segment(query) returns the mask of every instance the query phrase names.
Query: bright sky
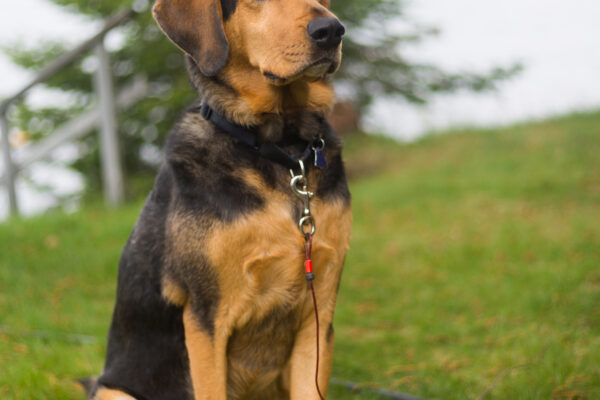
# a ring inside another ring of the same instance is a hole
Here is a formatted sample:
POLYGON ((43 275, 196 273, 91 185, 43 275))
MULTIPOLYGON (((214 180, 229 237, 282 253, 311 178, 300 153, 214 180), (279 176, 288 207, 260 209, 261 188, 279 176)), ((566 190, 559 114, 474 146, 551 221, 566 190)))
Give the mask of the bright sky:
MULTIPOLYGON (((416 60, 423 60, 453 70, 468 70, 483 71, 495 65, 507 65, 515 61, 523 62, 525 70, 519 77, 501 85, 499 92, 483 95, 464 93, 437 97, 426 107, 409 106, 398 100, 378 101, 366 121, 367 127, 401 139, 410 139, 430 130, 441 130, 452 126, 505 124, 523 120, 540 118, 577 109, 600 108, 600 0, 557 0, 406 0, 406 10, 411 19, 425 25, 438 26, 442 31, 441 35, 409 49, 407 54, 416 60)), ((39 43, 48 38, 57 38, 73 45, 90 35, 99 25, 65 12, 45 0, 4 0, 0 21, 0 46, 20 40, 27 44, 39 43)), ((0 97, 8 95, 25 83, 30 75, 11 65, 7 58, 0 54, 0 97)), ((44 202, 42 195, 27 193, 27 186, 21 185, 20 190, 26 212, 34 212, 44 202)), ((45 181, 54 177, 56 190, 69 191, 60 185, 72 181, 75 188, 77 179, 63 179, 67 175, 43 173, 45 181)), ((0 192, 0 221, 6 206, 5 196, 0 192)), ((41 90, 31 97, 49 98, 41 90)), ((38 171, 49 171, 47 166, 38 171)))
MULTIPOLYGON (((66 13, 60 8, 46 0, 5 0, 6 4, 3 5, 3 11, 0 15, 0 45, 2 46, 19 42, 31 46, 50 38, 61 39, 69 43, 75 44, 93 32, 95 25, 88 23, 85 19, 66 13)), ((16 90, 25 83, 29 75, 11 64, 6 56, 0 51, 0 96, 5 96, 16 90)))
POLYGON ((438 97, 425 108, 408 106, 394 102, 379 102, 369 120, 370 125, 396 137, 409 138, 432 129, 440 130, 450 126, 504 124, 522 120, 542 118, 576 109, 600 108, 600 100, 600 0, 565 1, 561 0, 410 0, 406 11, 417 20, 443 29, 440 36, 413 48, 410 52, 413 58, 427 60, 450 69, 466 69, 485 70, 495 65, 506 65, 518 60, 524 64, 525 70, 520 76, 502 85, 497 93, 484 95, 462 94, 438 97))

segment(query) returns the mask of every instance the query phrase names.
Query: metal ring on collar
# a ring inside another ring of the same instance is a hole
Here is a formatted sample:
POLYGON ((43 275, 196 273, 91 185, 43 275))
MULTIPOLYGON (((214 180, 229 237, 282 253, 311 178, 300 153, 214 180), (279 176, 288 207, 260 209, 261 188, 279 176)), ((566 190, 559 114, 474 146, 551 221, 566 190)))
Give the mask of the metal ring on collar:
POLYGON ((305 237, 309 235, 310 234, 311 236, 315 234, 316 228, 315 220, 314 219, 311 215, 307 215, 307 216, 302 217, 299 221, 298 225, 300 230, 305 237), (310 224, 310 232, 306 232, 304 228, 305 228, 305 224, 306 225, 310 224))
POLYGON ((317 150, 321 151, 324 150, 325 146, 325 141, 322 137, 318 137, 313 143, 312 148, 315 152, 317 150))

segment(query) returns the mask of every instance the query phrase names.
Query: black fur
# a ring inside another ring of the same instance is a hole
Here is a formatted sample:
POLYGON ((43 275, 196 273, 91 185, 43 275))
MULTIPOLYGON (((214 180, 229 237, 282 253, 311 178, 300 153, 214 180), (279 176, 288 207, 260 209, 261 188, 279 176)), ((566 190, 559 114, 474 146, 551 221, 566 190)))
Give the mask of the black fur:
POLYGON ((224 21, 227 21, 231 15, 235 12, 235 10, 237 7, 238 0, 221 0, 222 12, 224 21))
MULTIPOLYGON (((261 157, 252 149, 236 141, 201 118, 197 112, 197 107, 191 107, 169 135, 166 151, 166 161, 159 173, 153 190, 146 202, 139 219, 123 252, 119 268, 117 298, 110 330, 105 370, 98 381, 99 385, 122 390, 143 399, 178 400, 192 399, 189 369, 182 322, 182 309, 169 304, 161 297, 161 282, 166 275, 189 293, 194 313, 205 330, 212 334, 214 330, 214 319, 220 296, 218 285, 213 267, 203 258, 192 260, 180 255, 170 254, 167 219, 170 214, 183 216, 198 229, 196 240, 201 240, 212 220, 231 222, 243 215, 262 208, 266 202, 262 195, 234 174, 241 168, 250 168, 262 177, 269 187, 290 194, 290 208, 300 209, 298 202, 289 189, 289 172, 283 167, 261 157)), ((320 129, 328 146, 324 149, 330 166, 318 173, 317 195, 327 199, 339 198, 350 201, 340 154, 339 140, 322 118, 316 115, 315 120, 320 121, 320 129)), ((291 313, 281 312, 266 326, 291 323, 291 313)), ((297 136, 299 129, 296 122, 287 122, 283 135, 289 139, 297 136)), ((291 154, 303 149, 300 141, 287 140, 291 143, 283 148, 291 154)), ((232 345, 247 338, 234 339, 232 345)), ((257 327, 257 338, 263 328, 257 327)), ((291 343, 283 355, 291 350, 291 343)))
POLYGON ((109 335, 107 354, 104 372, 98 381, 98 385, 119 389, 134 395, 139 399, 153 399, 176 400, 189 398, 190 391, 188 381, 189 370, 182 323, 182 310, 168 304, 162 299, 160 286, 164 257, 166 208, 171 200, 170 195, 173 182, 168 170, 163 169, 157 178, 155 186, 125 247, 120 261, 116 303, 109 335))

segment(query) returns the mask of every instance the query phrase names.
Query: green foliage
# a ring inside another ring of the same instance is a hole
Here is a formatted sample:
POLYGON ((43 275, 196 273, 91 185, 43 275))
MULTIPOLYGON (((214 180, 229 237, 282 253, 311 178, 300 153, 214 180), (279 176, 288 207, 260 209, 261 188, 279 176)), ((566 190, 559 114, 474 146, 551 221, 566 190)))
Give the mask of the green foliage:
MULTIPOLYGON (((402 46, 406 43, 414 43, 436 31, 432 29, 416 29, 403 35, 393 34, 383 29, 394 19, 402 19, 402 2, 394 0, 333 0, 332 7, 346 25, 349 33, 344 42, 344 62, 337 76, 337 83, 348 98, 364 108, 378 95, 400 96, 413 102, 424 103, 432 93, 453 91, 462 88, 481 90, 489 87, 496 81, 511 75, 515 70, 498 68, 485 75, 468 73, 458 74, 447 73, 433 66, 414 63, 402 57, 402 46)), ((164 37, 147 9, 119 30, 125 40, 122 47, 111 55, 116 86, 121 87, 139 73, 145 75, 151 84, 152 95, 119 116, 119 126, 125 171, 129 180, 141 175, 150 176, 158 161, 142 158, 142 152, 151 149, 156 153, 177 116, 197 95, 191 90, 183 65, 181 52, 164 37)), ((80 61, 46 83, 47 87, 69 92, 73 97, 73 105, 67 109, 51 108, 38 112, 21 105, 18 110, 11 113, 12 124, 31 131, 33 138, 39 138, 53 131, 48 128, 58 126, 72 112, 85 108, 94 101, 90 71, 80 61)), ((30 49, 17 45, 5 47, 5 52, 18 64, 28 69, 38 70, 65 50, 62 43, 47 42, 30 49)), ((121 0, 49 0, 74 13, 82 14, 93 20, 104 19, 124 6, 121 0)), ((85 140, 82 157, 72 165, 86 176, 90 190, 100 187, 98 148, 94 135, 85 140)), ((149 8, 148 0, 138 0, 134 2, 134 9, 149 8)))
MULTIPOLYGON (((460 132, 430 137, 410 145, 400 145, 388 139, 354 136, 348 139, 346 163, 352 172, 354 227, 336 311, 336 346, 333 377, 409 393, 425 398, 451 400, 478 399, 504 371, 509 372, 493 388, 485 400, 600 399, 600 308, 600 248, 600 164, 600 112, 498 130, 460 132)), ((84 399, 72 379, 100 373, 103 364, 106 336, 113 304, 119 254, 141 207, 140 202, 112 212, 95 208, 69 215, 52 215, 0 225, 0 324, 5 330, 0 332, 0 398, 7 400, 52 399, 84 399), (70 337, 70 333, 92 335, 93 344, 70 337)), ((366 391, 354 395, 334 384, 329 399, 381 399, 366 391)))

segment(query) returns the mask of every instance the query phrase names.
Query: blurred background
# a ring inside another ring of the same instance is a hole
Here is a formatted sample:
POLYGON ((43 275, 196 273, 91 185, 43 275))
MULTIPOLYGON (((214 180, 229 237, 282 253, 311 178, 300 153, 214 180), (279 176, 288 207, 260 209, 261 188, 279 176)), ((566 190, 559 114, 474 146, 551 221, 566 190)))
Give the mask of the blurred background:
MULTIPOLYGON (((338 340, 331 398, 542 399, 600 399, 600 149, 600 3, 596 1, 522 0, 346 0, 332 2, 332 7, 346 26, 343 66, 335 78, 338 100, 330 120, 346 140, 346 163, 354 199, 355 226, 336 318, 338 340)), ((180 52, 162 35, 150 16, 150 2, 107 0, 22 0, 5 4, 0 15, 0 149, 0 364, 6 366, 0 377, 0 397, 10 399, 82 398, 74 379, 101 371, 119 254, 160 165, 165 137, 178 115, 197 95, 190 88, 180 52)))
MULTIPOLYGON (((362 2, 354 1, 332 6, 348 26, 350 34, 345 42, 345 62, 336 80, 339 103, 333 119, 343 133, 355 130, 381 134, 403 141, 412 141, 428 133, 454 127, 503 125, 581 110, 592 110, 600 104, 600 81, 596 79, 600 66, 597 48, 600 28, 595 21, 599 6, 592 0, 581 1, 576 8, 555 0, 541 5, 534 0, 501 2, 464 0, 445 2, 430 0, 376 0, 362 2)), ((164 39, 149 16, 149 0, 136 0, 132 7, 142 14, 123 21, 107 33, 104 43, 111 55, 112 77, 117 88, 143 75, 150 86, 145 99, 118 116, 121 155, 125 158, 124 173, 129 179, 151 173, 160 162, 160 149, 165 135, 179 110, 193 99, 185 74, 181 74, 181 58, 177 50, 164 39)), ((37 76, 36 72, 101 29, 104 21, 123 4, 115 1, 23 0, 12 4, 0 18, 0 77, 0 98, 10 97, 37 76)), ((7 109, 12 147, 22 147, 49 135, 76 113, 89 108, 97 100, 92 81, 97 67, 93 50, 76 58, 72 67, 60 72, 50 80, 36 86, 7 109)), ((81 142, 56 149, 41 163, 33 163, 17 177, 20 211, 26 215, 57 207, 73 209, 83 190, 99 190, 101 178, 95 135, 89 135, 81 142)), ((0 218, 5 218, 8 210, 7 196, 3 193, 0 197, 0 218)))

